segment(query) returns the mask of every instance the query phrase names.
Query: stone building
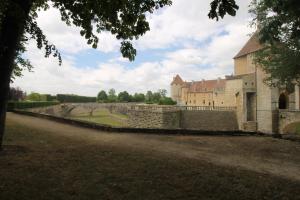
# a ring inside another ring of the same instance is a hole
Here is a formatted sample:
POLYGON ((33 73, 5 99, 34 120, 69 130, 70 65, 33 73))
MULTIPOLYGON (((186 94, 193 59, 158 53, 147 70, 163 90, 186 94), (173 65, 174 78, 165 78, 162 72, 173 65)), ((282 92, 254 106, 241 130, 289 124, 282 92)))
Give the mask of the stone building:
POLYGON ((194 81, 189 82, 183 81, 179 75, 176 75, 171 83, 171 96, 173 100, 177 101, 178 105, 193 106, 232 107, 236 107, 239 130, 256 131, 271 133, 277 132, 278 126, 279 110, 299 110, 299 87, 295 86, 294 92, 290 93, 284 88, 270 87, 263 82, 267 75, 261 68, 253 63, 254 53, 262 48, 254 34, 242 48, 233 59, 234 59, 234 75, 227 76, 223 79, 194 81))

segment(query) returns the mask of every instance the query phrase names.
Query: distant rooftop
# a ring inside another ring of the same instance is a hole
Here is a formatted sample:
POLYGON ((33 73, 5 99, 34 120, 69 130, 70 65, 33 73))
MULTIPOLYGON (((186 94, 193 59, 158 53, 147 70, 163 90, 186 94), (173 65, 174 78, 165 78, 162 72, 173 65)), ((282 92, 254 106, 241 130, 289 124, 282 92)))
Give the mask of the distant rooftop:
POLYGON ((171 85, 176 84, 181 85, 185 88, 188 88, 188 91, 191 92, 211 92, 215 90, 216 89, 221 89, 225 88, 226 80, 224 79, 219 78, 214 80, 207 80, 195 81, 187 82, 182 80, 182 78, 178 75, 176 75, 173 79, 171 85))
POLYGON ((187 86, 189 86, 188 88, 189 92, 212 92, 216 89, 221 89, 225 88, 226 80, 224 79, 222 79, 218 78, 220 79, 210 80, 205 80, 192 82, 188 82, 187 86))
POLYGON ((172 84, 171 82, 171 85, 176 84, 183 84, 184 82, 178 74, 173 78, 172 84))

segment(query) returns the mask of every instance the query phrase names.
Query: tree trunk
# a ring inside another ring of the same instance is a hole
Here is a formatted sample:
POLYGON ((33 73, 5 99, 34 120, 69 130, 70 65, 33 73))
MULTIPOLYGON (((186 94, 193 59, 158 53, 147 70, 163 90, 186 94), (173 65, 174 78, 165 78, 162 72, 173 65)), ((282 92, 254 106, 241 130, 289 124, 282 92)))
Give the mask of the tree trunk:
POLYGON ((24 31, 26 20, 28 18, 30 9, 32 4, 30 0, 12 0, 8 2, 7 8, 4 12, 4 16, 1 20, 0 35, 0 150, 2 149, 2 145, 4 133, 5 125, 6 114, 7 102, 9 90, 10 78, 13 70, 13 66, 16 54, 17 48, 20 42, 21 37, 24 31))

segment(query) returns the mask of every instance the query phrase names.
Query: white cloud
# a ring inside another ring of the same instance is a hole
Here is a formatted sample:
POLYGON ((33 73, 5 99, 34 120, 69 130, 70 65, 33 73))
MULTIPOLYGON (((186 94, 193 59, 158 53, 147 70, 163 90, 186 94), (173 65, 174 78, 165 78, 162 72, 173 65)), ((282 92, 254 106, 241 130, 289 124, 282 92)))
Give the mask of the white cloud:
POLYGON ((245 1, 239 0, 237 2, 240 7, 235 17, 227 16, 223 19, 217 22, 215 20, 209 19, 207 15, 210 8, 209 7, 211 0, 188 0, 190 1, 182 0, 174 0, 172 6, 165 9, 162 13, 155 15, 151 15, 149 19, 151 31, 147 32, 137 43, 137 46, 142 49, 155 48, 164 48, 167 46, 172 46, 180 44, 185 45, 188 39, 199 41, 202 41, 210 37, 215 36, 222 32, 225 27, 233 23, 247 25, 249 20, 248 9, 249 0, 245 1))
MULTIPOLYGON (((56 45, 58 49, 63 51, 67 53, 75 54, 80 52, 92 48, 86 42, 86 41, 80 34, 80 28, 73 26, 67 26, 64 22, 60 20, 60 14, 58 10, 54 8, 50 8, 49 10, 45 11, 41 11, 37 20, 39 25, 44 32, 50 42, 56 45)), ((107 32, 102 33, 97 35, 99 38, 98 46, 98 50, 102 52, 110 52, 118 50, 120 45, 118 40, 111 34, 107 32)))

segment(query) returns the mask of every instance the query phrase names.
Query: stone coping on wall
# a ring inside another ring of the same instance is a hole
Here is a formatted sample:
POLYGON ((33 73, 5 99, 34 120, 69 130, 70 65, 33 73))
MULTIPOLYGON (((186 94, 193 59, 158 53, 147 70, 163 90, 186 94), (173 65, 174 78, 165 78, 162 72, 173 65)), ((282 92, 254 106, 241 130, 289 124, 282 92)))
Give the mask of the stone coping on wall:
POLYGON ((216 135, 231 136, 254 135, 258 135, 258 133, 252 132, 247 132, 238 130, 234 131, 209 131, 205 130, 183 129, 169 129, 147 128, 141 128, 119 127, 114 127, 107 125, 98 124, 90 122, 85 121, 66 118, 50 115, 21 110, 15 110, 11 112, 13 112, 18 114, 41 118, 50 120, 62 123, 64 123, 81 127, 94 129, 109 132, 127 133, 154 134, 187 135, 216 135))
POLYGON ((235 111, 237 107, 213 106, 189 106, 169 105, 160 105, 146 104, 128 103, 66 103, 72 105, 86 106, 87 104, 102 107, 107 107, 105 108, 112 107, 124 107, 128 109, 129 110, 145 110, 162 112, 165 111, 169 111, 188 110, 204 110, 223 111, 235 111))

